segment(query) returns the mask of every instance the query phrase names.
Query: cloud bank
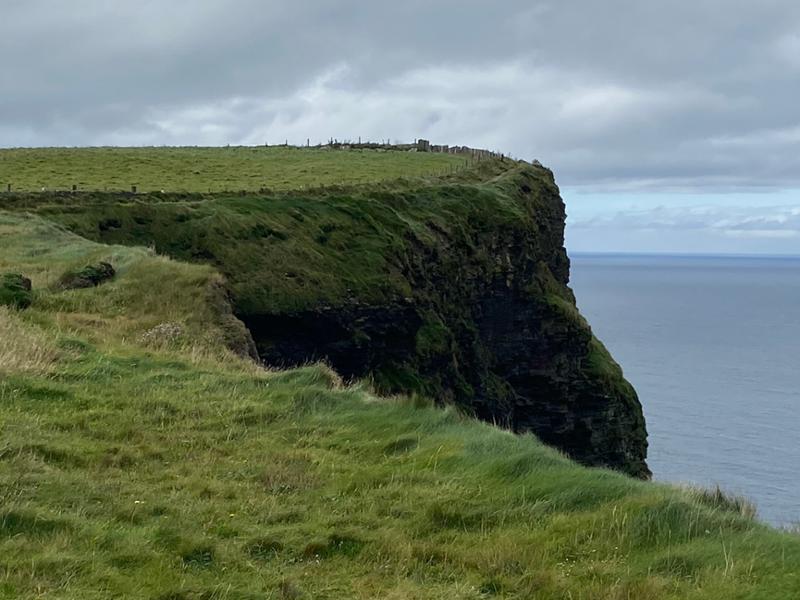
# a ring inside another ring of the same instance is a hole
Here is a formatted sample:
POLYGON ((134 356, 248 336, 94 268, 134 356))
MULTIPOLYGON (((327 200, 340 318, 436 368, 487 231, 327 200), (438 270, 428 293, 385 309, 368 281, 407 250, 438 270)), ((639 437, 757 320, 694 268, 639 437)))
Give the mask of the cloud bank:
POLYGON ((589 216, 578 214, 569 224, 569 237, 572 249, 580 251, 698 253, 779 254, 794 255, 800 247, 800 201, 793 204, 770 206, 659 205, 646 208, 634 208, 589 216))
POLYGON ((323 1, 185 0, 114 3, 98 0, 65 3, 57 0, 5 0, 0 41, 0 145, 249 144, 316 141, 330 138, 411 139, 416 137, 493 148, 528 159, 537 158, 554 168, 562 184, 590 190, 768 190, 800 186, 800 23, 800 4, 788 1, 677 0, 666 4, 632 0, 540 2, 509 0, 500 4, 452 0, 391 2, 358 0, 323 1))

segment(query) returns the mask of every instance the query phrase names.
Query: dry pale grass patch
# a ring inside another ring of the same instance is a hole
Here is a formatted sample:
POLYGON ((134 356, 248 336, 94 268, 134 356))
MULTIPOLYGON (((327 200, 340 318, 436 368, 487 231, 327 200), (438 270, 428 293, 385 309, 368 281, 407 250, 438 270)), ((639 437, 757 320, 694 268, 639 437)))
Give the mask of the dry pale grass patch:
POLYGON ((58 354, 56 349, 42 332, 23 323, 15 312, 4 307, 0 307, 0 374, 8 374, 16 372, 39 373, 47 372, 57 358, 58 354))

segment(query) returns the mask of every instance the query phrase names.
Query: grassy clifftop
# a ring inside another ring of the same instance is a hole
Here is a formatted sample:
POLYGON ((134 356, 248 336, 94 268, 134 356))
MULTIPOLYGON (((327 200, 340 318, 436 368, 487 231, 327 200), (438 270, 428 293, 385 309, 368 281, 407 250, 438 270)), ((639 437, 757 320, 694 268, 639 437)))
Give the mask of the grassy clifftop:
POLYGON ((171 192, 192 192, 253 191, 263 189, 282 190, 325 185, 342 182, 362 183, 440 173, 464 167, 466 158, 447 154, 394 151, 335 150, 327 147, 310 149, 284 147, 172 148, 146 148, 68 148, 0 149, 0 187, 4 192, 9 184, 14 191, 71 190, 73 185, 84 191, 130 191, 134 184, 140 192, 166 191, 171 192))
POLYGON ((270 373, 230 354, 209 331, 209 322, 224 330, 224 311, 209 292, 218 276, 210 267, 175 262, 141 249, 91 243, 36 217, 0 214, 0 270, 22 271, 34 279, 34 303, 26 312, 0 308, 0 597, 13 598, 577 598, 792 598, 800 591, 800 540, 757 523, 726 499, 633 480, 612 472, 581 468, 529 436, 516 436, 458 415, 400 398, 377 398, 366 387, 347 387, 324 365, 270 373), (52 286, 64 270, 107 257, 120 266, 117 278, 97 288, 63 291, 52 286), (177 324, 177 334, 149 335, 161 322, 177 324))

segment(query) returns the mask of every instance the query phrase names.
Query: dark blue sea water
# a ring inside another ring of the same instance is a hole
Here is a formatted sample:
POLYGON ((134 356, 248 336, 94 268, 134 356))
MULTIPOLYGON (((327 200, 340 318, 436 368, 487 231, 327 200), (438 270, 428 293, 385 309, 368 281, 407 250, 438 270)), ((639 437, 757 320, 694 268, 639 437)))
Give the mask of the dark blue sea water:
POLYGON ((573 255, 572 284, 580 308, 599 338, 603 340, 639 393, 649 427, 649 464, 658 480, 719 486, 744 495, 756 502, 761 519, 779 526, 800 523, 800 258, 634 256, 630 255, 573 255))

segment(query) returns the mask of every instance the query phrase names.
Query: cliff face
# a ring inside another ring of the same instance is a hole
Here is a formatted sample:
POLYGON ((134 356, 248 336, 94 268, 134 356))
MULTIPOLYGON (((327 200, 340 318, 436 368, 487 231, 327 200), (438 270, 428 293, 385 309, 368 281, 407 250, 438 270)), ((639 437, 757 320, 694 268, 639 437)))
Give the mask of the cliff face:
POLYGON ((415 392, 458 405, 478 417, 523 432, 529 431, 585 464, 612 467, 638 477, 647 477, 645 423, 636 393, 578 312, 569 285, 569 262, 564 247, 564 206, 550 172, 544 168, 495 161, 472 179, 463 176, 422 184, 401 184, 269 197, 159 198, 157 202, 131 202, 94 196, 68 209, 56 205, 41 209, 79 233, 108 242, 154 244, 158 250, 183 258, 213 262, 227 275, 238 315, 253 335, 261 359, 271 365, 290 366, 324 358, 346 378, 371 377, 381 392, 415 392))
POLYGON ((485 227, 477 213, 465 228, 463 222, 431 227, 420 236, 409 226, 398 260, 411 295, 377 304, 353 298, 343 305, 322 305, 290 315, 272 312, 241 315, 256 340, 261 358, 270 364, 294 365, 322 357, 347 378, 371 375, 383 392, 417 392, 460 405, 478 417, 522 432, 529 431, 585 464, 609 466, 643 478, 649 475, 646 465, 646 429, 636 394, 577 310, 568 282, 570 264, 563 246, 565 213, 557 188, 544 174, 523 170, 498 183, 524 212, 521 223, 509 222, 498 228, 485 227))

